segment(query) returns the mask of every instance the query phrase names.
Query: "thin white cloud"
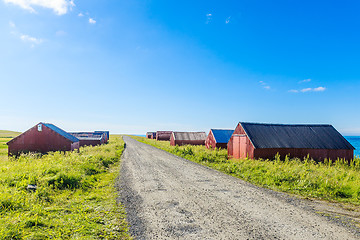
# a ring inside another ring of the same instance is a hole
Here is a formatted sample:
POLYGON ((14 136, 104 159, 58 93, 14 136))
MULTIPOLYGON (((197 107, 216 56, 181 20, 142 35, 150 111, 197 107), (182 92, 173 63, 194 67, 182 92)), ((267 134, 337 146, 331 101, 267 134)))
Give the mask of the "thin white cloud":
POLYGON ((294 93, 298 93, 300 91, 293 89, 289 90, 288 92, 294 93))
POLYGON ((231 16, 230 16, 226 19, 225 23, 228 24, 230 23, 231 16))
POLYGON ((300 91, 304 93, 305 92, 309 92, 314 90, 311 88, 305 88, 300 90, 300 91))
POLYGON ((265 89, 268 90, 272 89, 271 88, 268 84, 263 81, 259 81, 260 85, 265 89))
POLYGON ((10 21, 9 22, 9 26, 12 28, 16 28, 16 26, 14 22, 10 21))
POLYGON ((34 46, 42 43, 43 41, 43 39, 37 38, 24 34, 23 34, 19 36, 21 37, 20 38, 23 42, 30 43, 32 48, 33 46, 34 48, 34 46))
POLYGON ((206 14, 206 24, 210 23, 210 22, 212 19, 212 15, 213 14, 210 13, 206 14))
POLYGON ((36 12, 34 8, 35 7, 41 7, 51 9, 57 14, 59 15, 63 15, 67 13, 69 9, 70 9, 75 6, 74 1, 72 0, 2 0, 6 3, 10 3, 18 6, 31 12, 35 13, 36 12))
POLYGON ((304 79, 304 80, 297 82, 300 83, 304 83, 311 82, 311 79, 304 79))
POLYGON ((83 17, 85 15, 83 13, 79 13, 78 15, 79 17, 83 17))
POLYGON ((91 24, 95 24, 96 22, 97 21, 92 18, 89 18, 89 23, 91 24))
POLYGON ((317 92, 321 92, 326 90, 326 88, 324 87, 316 87, 318 88, 314 88, 313 91, 317 92))
POLYGON ((311 88, 304 88, 300 90, 298 90, 292 89, 287 92, 295 93, 302 92, 302 93, 313 92, 322 92, 326 90, 326 89, 327 88, 323 87, 319 86, 321 87, 311 88))
MULTIPOLYGON (((303 92, 301 93, 314 92, 322 92, 326 90, 326 88, 321 86, 314 88, 309 87, 307 88, 298 89, 300 90, 294 89, 288 90, 288 92, 294 93, 303 92)), ((312 81, 312 79, 308 78, 310 79, 305 79, 298 82, 298 84, 308 83, 312 81)))
MULTIPOLYGON (((10 35, 11 34, 22 41, 26 43, 30 43, 32 48, 33 47, 36 45, 38 45, 44 42, 44 40, 43 39, 30 36, 31 35, 24 34, 18 31, 14 22, 10 21, 9 22, 9 26, 14 30, 10 31, 10 35)), ((58 34, 58 33, 59 32, 55 33, 58 34)))

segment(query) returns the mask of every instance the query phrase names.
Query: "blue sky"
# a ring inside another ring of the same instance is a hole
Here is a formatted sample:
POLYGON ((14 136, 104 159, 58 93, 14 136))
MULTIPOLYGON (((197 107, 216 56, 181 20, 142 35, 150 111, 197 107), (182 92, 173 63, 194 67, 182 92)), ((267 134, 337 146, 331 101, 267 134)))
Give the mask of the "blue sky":
POLYGON ((358 106, 360 99, 360 25, 359 4, 354 1, 224 1, 112 0, 43 0, 0 0, 0 62, 1 100, 0 129, 24 131, 41 121, 53 123, 67 131, 107 129, 114 133, 130 133, 143 134, 147 131, 160 130, 196 131, 201 130, 208 132, 210 128, 234 128, 239 121, 281 123, 329 123, 346 135, 360 135, 360 112, 358 106))

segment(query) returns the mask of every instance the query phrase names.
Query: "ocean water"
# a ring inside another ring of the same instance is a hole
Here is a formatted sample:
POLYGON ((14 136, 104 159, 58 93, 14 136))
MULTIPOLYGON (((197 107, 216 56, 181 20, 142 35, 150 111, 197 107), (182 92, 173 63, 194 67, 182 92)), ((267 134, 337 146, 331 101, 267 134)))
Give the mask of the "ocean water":
POLYGON ((356 156, 360 156, 360 136, 345 136, 346 139, 355 147, 354 154, 356 156))

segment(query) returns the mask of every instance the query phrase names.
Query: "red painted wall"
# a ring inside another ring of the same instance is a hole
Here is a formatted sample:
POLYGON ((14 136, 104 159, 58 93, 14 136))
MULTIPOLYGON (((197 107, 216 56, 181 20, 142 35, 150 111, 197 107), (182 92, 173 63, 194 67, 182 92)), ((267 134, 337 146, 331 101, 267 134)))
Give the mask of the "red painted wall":
POLYGON ((246 158, 246 157, 250 158, 254 158, 254 147, 251 142, 250 140, 245 133, 244 129, 242 128, 240 124, 238 124, 233 134, 228 143, 228 155, 229 157, 238 158, 246 158))
POLYGON ((37 125, 35 126, 19 136, 8 143, 8 151, 9 155, 17 155, 23 152, 25 153, 29 152, 33 152, 46 153, 52 151, 70 151, 78 148, 78 143, 74 143, 68 139, 62 136, 44 125, 42 125, 42 132, 38 132, 37 125))
POLYGON ((171 134, 170 139, 170 144, 171 146, 175 146, 175 143, 174 134, 171 134))
POLYGON ((228 153, 229 157, 238 158, 244 158, 248 157, 249 158, 254 158, 254 148, 249 139, 246 135, 242 134, 233 135, 235 134, 233 134, 228 144, 228 153))
POLYGON ((169 145, 173 146, 178 145, 178 146, 187 145, 205 145, 205 141, 203 140, 177 140, 169 143, 171 144, 169 145))
POLYGON ((205 141, 205 145, 208 149, 210 148, 215 149, 216 147, 216 142, 214 137, 212 131, 210 131, 205 141))

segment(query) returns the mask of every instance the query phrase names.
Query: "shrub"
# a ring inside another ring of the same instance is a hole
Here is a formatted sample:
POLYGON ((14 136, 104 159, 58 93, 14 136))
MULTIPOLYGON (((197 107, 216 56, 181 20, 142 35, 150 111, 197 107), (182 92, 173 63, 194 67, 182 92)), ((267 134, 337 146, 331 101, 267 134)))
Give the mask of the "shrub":
POLYGON ((89 175, 89 176, 98 174, 102 171, 100 169, 95 166, 91 164, 86 164, 82 167, 85 173, 85 175, 89 175))
POLYGON ((1 199, 0 202, 0 211, 11 211, 16 210, 21 208, 21 204, 18 202, 14 200, 9 198, 4 198, 6 199, 1 199))
POLYGON ((77 175, 62 173, 61 173, 48 180, 48 185, 53 187, 53 188, 62 190, 65 189, 76 189, 80 188, 81 184, 81 176, 77 175))

